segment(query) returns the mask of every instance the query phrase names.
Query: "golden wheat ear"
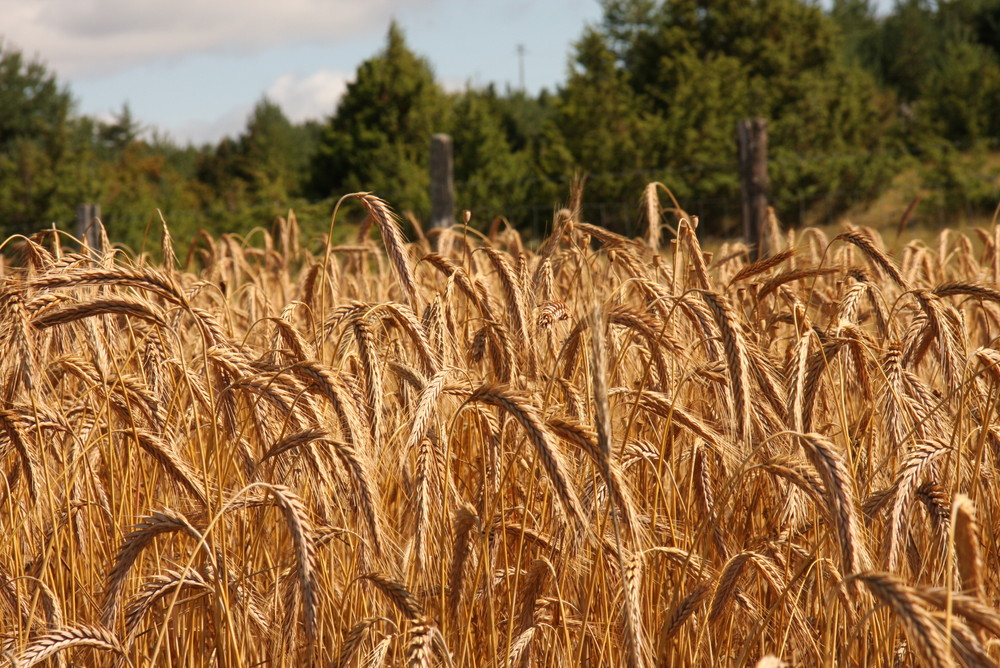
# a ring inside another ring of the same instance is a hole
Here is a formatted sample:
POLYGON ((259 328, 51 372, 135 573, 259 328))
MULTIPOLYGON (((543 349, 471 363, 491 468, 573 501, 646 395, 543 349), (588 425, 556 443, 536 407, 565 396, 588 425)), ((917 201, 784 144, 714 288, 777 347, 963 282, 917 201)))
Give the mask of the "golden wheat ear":
POLYGON ((953 506, 953 512, 955 532, 955 551, 963 591, 980 599, 984 598, 983 565, 979 524, 977 520, 976 506, 969 497, 963 494, 956 494, 953 506))
POLYGON ((391 261, 391 265, 401 288, 408 301, 408 305, 416 312, 417 306, 417 296, 413 273, 407 254, 405 246, 405 239, 399 224, 398 218, 385 201, 370 193, 359 193, 357 198, 368 213, 374 220, 382 236, 384 246, 391 261))
POLYGON ((102 651, 114 653, 126 659, 131 666, 124 649, 116 636, 107 630, 96 626, 81 625, 60 628, 49 632, 37 640, 16 658, 14 664, 20 668, 29 668, 61 653, 72 648, 87 647, 102 651))
POLYGON ((584 220, 580 183, 546 239, 529 239, 499 216, 485 235, 466 225, 409 244, 388 203, 367 192, 344 196, 365 216, 343 246, 328 237, 300 247, 294 214, 248 236, 198 234, 182 264, 172 257, 182 242, 163 227, 157 253, 135 257, 116 248, 84 255, 50 244, 50 232, 1 244, 20 253, 0 258, 0 537, 0 658, 13 665, 355 666, 716 666, 995 666, 1000 653, 1000 618, 995 593, 1000 374, 1000 226, 968 239, 953 229, 890 254, 874 229, 852 228, 835 240, 821 229, 792 230, 756 263, 740 241, 715 239, 657 182, 641 192, 641 240, 584 220), (676 239, 656 238, 677 219, 676 239))

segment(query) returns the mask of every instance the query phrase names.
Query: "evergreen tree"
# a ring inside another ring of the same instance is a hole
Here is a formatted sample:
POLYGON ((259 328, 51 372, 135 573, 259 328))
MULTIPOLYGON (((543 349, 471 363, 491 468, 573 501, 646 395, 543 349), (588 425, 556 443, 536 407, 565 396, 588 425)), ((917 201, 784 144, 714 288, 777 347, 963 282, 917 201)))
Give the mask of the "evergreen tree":
MULTIPOLYGON (((885 85, 892 89, 903 103, 907 146, 916 153, 939 150, 941 141, 956 142, 959 147, 968 148, 983 139, 1000 135, 1000 114, 995 113, 1000 99, 1000 0, 950 0, 946 2, 927 0, 899 0, 888 15, 874 20, 875 28, 863 31, 863 40, 853 48, 860 54, 859 60, 885 85)), ((851 14, 843 8, 863 4, 863 0, 838 0, 833 7, 833 16, 842 18, 851 14)), ((850 23, 840 20, 846 32, 850 23)))
POLYGON ((399 27, 394 22, 389 28, 385 50, 362 64, 324 131, 312 167, 312 195, 323 197, 353 191, 375 191, 402 209, 410 209, 422 215, 429 211, 429 184, 428 165, 430 136, 448 126, 447 99, 435 80, 429 64, 409 50, 399 27))
POLYGON ((948 40, 948 34, 939 23, 933 3, 929 0, 898 0, 892 12, 882 21, 880 30, 875 37, 876 64, 875 71, 880 81, 894 90, 902 101, 912 104, 920 98, 923 84, 936 66, 937 61, 946 48, 948 40))
POLYGON ((879 36, 879 22, 876 12, 877 6, 873 0, 833 0, 829 14, 841 31, 843 56, 847 62, 858 64, 870 70, 875 70, 879 57, 877 43, 879 36))
POLYGON ((530 172, 529 163, 525 151, 512 151, 498 108, 498 97, 492 87, 482 91, 469 90, 457 96, 454 102, 451 133, 453 141, 456 202, 459 209, 468 209, 481 224, 498 215, 511 216, 511 207, 524 202, 527 192, 527 181, 530 172))
MULTIPOLYGON (((198 183, 202 186, 202 201, 204 206, 217 221, 231 220, 236 217, 245 209, 250 198, 250 183, 244 178, 248 170, 244 163, 244 156, 239 142, 231 137, 224 137, 214 148, 210 147, 202 153, 197 162, 196 171, 198 183)), ((232 231, 232 226, 226 225, 228 231, 232 231)))
POLYGON ((551 222, 553 210, 559 208, 565 200, 573 174, 572 167, 574 161, 559 127, 559 111, 560 97, 542 89, 536 97, 519 90, 509 89, 491 101, 491 107, 498 116, 510 148, 518 155, 524 171, 523 190, 523 199, 506 201, 503 213, 515 225, 531 226, 534 233, 540 236, 551 222))
POLYGON ((118 155, 130 145, 138 139, 143 129, 141 125, 133 116, 129 104, 125 103, 120 112, 116 114, 110 122, 99 122, 95 129, 95 142, 98 154, 101 159, 108 159, 118 155))
MULTIPOLYGON (((890 173, 891 164, 887 156, 893 106, 861 68, 843 57, 841 34, 833 20, 815 5, 792 0, 607 0, 601 28, 583 41, 598 40, 614 57, 589 58, 583 65, 587 90, 599 72, 617 72, 617 84, 603 90, 596 116, 618 122, 647 114, 649 131, 632 130, 646 156, 638 163, 658 166, 656 176, 716 224, 726 210, 735 219, 737 200, 735 126, 741 117, 762 116, 769 120, 772 158, 772 194, 781 214, 792 214, 830 190, 847 189, 852 196, 865 196, 890 173), (839 156, 821 165, 802 159, 803 154, 839 156)), ((620 144, 626 156, 633 151, 626 142, 599 138, 608 128, 594 128, 589 135, 611 156, 620 144)))
POLYGON ((308 126, 292 124, 278 105, 265 97, 257 103, 248 121, 246 130, 239 139, 241 161, 239 165, 239 172, 259 198, 287 204, 289 198, 302 192, 303 181, 313 149, 313 138, 308 126))
POLYGON ((976 42, 989 49, 1000 59, 1000 0, 965 0, 953 3, 968 8, 965 15, 976 42))
POLYGON ((617 66, 617 60, 604 35, 589 28, 575 47, 575 63, 557 106, 557 122, 573 161, 563 167, 563 173, 582 172, 587 174, 587 202, 597 211, 602 223, 609 225, 629 219, 637 206, 626 205, 626 211, 619 210, 618 203, 635 201, 645 184, 657 177, 650 170, 655 164, 655 156, 650 150, 653 129, 657 126, 644 110, 645 101, 638 96, 629 84, 630 74, 617 66))
POLYGON ((1000 137, 1000 59, 988 48, 971 41, 952 41, 946 45, 935 66, 921 83, 922 102, 920 108, 940 135, 967 148, 979 140, 988 137, 1000 137))
POLYGON ((491 104, 499 118, 509 145, 513 151, 531 151, 543 137, 545 125, 553 119, 556 112, 554 96, 543 88, 537 96, 532 96, 519 89, 509 89, 501 96, 491 89, 491 104))
POLYGON ((78 141, 80 134, 71 126, 69 116, 72 106, 71 95, 39 61, 26 61, 21 52, 0 42, 0 234, 27 233, 47 226, 52 222, 68 223, 73 220, 76 201, 80 194, 78 183, 69 178, 86 144, 78 141))

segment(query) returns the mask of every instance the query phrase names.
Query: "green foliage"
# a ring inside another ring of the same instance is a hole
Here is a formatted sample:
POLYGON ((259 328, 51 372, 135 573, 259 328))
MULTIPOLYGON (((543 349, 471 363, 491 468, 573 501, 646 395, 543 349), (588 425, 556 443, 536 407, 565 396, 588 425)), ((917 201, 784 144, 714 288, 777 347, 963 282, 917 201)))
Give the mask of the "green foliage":
POLYGON ((350 84, 324 131, 312 164, 312 195, 318 197, 353 191, 376 191, 402 209, 410 209, 423 217, 429 210, 428 152, 431 134, 448 126, 448 100, 436 82, 429 64, 411 52, 406 45, 402 32, 394 22, 389 28, 385 50, 359 66, 355 82, 350 84))
POLYGON ((573 160, 559 126, 559 106, 561 98, 543 89, 536 98, 518 90, 509 90, 491 100, 494 111, 498 115, 510 148, 523 159, 525 179, 514 192, 524 192, 524 199, 505 202, 502 213, 514 224, 531 225, 529 233, 540 236, 552 219, 552 213, 566 198, 573 173, 567 166, 572 165, 573 160))
POLYGON ((1000 203, 1000 164, 995 157, 991 161, 984 147, 978 146, 961 152, 950 144, 940 144, 929 148, 923 158, 922 177, 926 188, 929 192, 928 207, 935 207, 949 216, 947 222, 954 223, 956 218, 976 212, 989 213, 994 211, 1000 203))
POLYGON ((1000 61, 994 53, 982 45, 967 41, 949 42, 944 48, 935 67, 922 83, 922 112, 933 121, 933 126, 943 138, 965 144, 972 144, 983 138, 1000 136, 1000 61))
POLYGON ((845 8, 863 3, 859 0, 837 0, 831 12, 846 34, 863 24, 859 39, 847 39, 849 56, 865 66, 881 84, 890 90, 902 101, 896 132, 903 146, 924 164, 925 188, 930 193, 929 202, 951 203, 960 202, 988 211, 996 206, 997 188, 983 172, 981 159, 971 159, 1000 138, 1000 10, 1000 0, 899 0, 888 15, 857 17, 845 8))
POLYGON ((53 222, 67 222, 72 219, 79 185, 73 181, 74 164, 81 160, 78 136, 69 122, 72 100, 68 90, 59 86, 54 76, 39 61, 27 61, 20 51, 8 47, 0 40, 0 232, 7 234, 32 232, 53 222))
POLYGON ((616 206, 609 210, 608 203, 637 202, 637 195, 650 180, 658 157, 651 149, 659 123, 646 110, 646 102, 631 87, 629 73, 618 67, 616 57, 602 34, 595 30, 588 30, 576 46, 575 64, 557 103, 557 120, 571 162, 562 166, 561 172, 577 170, 590 175, 587 183, 588 201, 600 204, 606 222, 631 216, 637 205, 616 206))
POLYGON ((275 103, 263 97, 248 117, 246 128, 238 138, 224 138, 216 147, 195 154, 193 164, 197 187, 192 194, 198 201, 192 210, 203 212, 215 230, 245 234, 257 227, 268 227, 278 216, 287 214, 289 207, 301 210, 306 206, 305 195, 311 159, 317 145, 320 129, 316 123, 293 125, 275 103))
POLYGON ((921 98, 921 83, 929 77, 950 37, 937 22, 933 5, 929 0, 904 0, 897 3, 893 12, 881 22, 880 30, 874 37, 874 47, 875 57, 872 65, 881 82, 894 90, 902 101, 912 103, 921 98))
POLYGON ((302 193, 310 159, 318 140, 318 128, 314 125, 293 125, 284 114, 279 106, 264 97, 253 110, 244 133, 239 139, 238 151, 240 162, 238 173, 262 199, 271 199, 277 201, 287 201, 290 196, 296 196, 302 193))
POLYGON ((877 6, 873 0, 833 0, 829 13, 831 18, 841 31, 842 46, 841 53, 845 60, 870 68, 877 58, 875 41, 879 28, 876 12, 877 6))
MULTIPOLYGON (((891 103, 857 64, 844 59, 837 24, 817 7, 795 0, 662 0, 615 0, 606 2, 601 28, 588 31, 577 46, 577 65, 563 93, 565 143, 572 148, 577 166, 593 173, 599 167, 634 193, 647 181, 662 180, 684 201, 700 203, 697 209, 718 227, 726 210, 734 213, 738 189, 734 135, 738 120, 758 115, 770 120, 770 141, 776 169, 771 170, 774 199, 789 214, 842 187, 864 197, 894 167, 888 158, 891 103), (800 155, 837 155, 822 166, 800 159, 800 155), (593 117, 608 119, 604 124, 587 123, 593 117)), ((590 181, 592 187, 605 188, 600 176, 590 181)), ((620 201, 623 193, 607 193, 620 201)))
MULTIPOLYGON (((948 141, 967 143, 998 134, 996 104, 1000 80, 1000 0, 951 0, 943 3, 926 0, 900 0, 889 15, 879 19, 870 16, 864 19, 863 40, 853 39, 848 42, 848 50, 919 117, 918 124, 948 141)), ((839 20, 846 34, 860 24, 845 7, 858 4, 861 0, 841 0, 834 5, 833 16, 839 20)))
POLYGON ((486 222, 496 216, 509 215, 511 202, 523 202, 528 194, 531 169, 530 158, 526 147, 516 152, 512 147, 505 128, 496 91, 490 88, 483 91, 469 90, 455 97, 453 104, 451 133, 453 141, 456 200, 458 208, 471 210, 477 221, 486 222))
POLYGON ((433 132, 450 131, 454 141, 457 208, 471 210, 478 225, 501 215, 539 235, 566 198, 573 175, 588 175, 585 218, 630 233, 639 215, 638 195, 649 181, 662 181, 712 232, 732 232, 740 209, 735 134, 737 120, 760 116, 769 120, 771 199, 783 220, 793 223, 818 211, 833 212, 877 195, 904 166, 921 173, 926 202, 992 211, 998 197, 994 152, 1000 140, 1000 0, 899 0, 884 14, 875 0, 603 0, 603 21, 585 29, 575 46, 565 82, 556 92, 498 91, 493 87, 448 95, 436 83, 430 64, 410 50, 398 25, 390 25, 384 48, 360 65, 353 81, 328 120, 294 124, 271 99, 260 99, 239 135, 204 147, 181 146, 140 126, 127 105, 107 122, 74 115, 72 97, 43 66, 0 42, 0 235, 34 231, 55 222, 71 230, 77 204, 98 201, 112 238, 137 249, 157 247, 160 210, 172 226, 179 249, 201 229, 246 234, 294 208, 306 234, 324 233, 335 198, 350 191, 374 190, 398 208, 425 218, 429 209, 428 143, 433 132))
POLYGON ((169 160, 163 151, 143 141, 133 141, 123 148, 114 159, 100 164, 99 189, 89 200, 100 202, 102 207, 102 219, 112 240, 138 251, 144 248, 158 247, 161 225, 158 210, 168 219, 174 234, 183 239, 196 233, 200 222, 180 215, 175 219, 172 214, 195 211, 199 203, 194 194, 193 184, 171 168, 169 160))

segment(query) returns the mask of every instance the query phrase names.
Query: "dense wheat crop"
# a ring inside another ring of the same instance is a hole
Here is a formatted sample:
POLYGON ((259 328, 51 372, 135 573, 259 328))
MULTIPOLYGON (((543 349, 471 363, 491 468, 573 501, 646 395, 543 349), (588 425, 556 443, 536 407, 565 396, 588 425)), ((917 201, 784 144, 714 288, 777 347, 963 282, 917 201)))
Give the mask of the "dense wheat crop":
POLYGON ((294 219, 280 221, 257 249, 231 237, 200 239, 182 270, 164 229, 162 266, 144 257, 63 246, 50 233, 19 241, 18 261, 0 265, 0 599, 3 660, 15 665, 250 666, 531 666, 924 665, 993 666, 1000 652, 998 521, 1000 517, 998 398, 1000 394, 1000 227, 970 239, 943 231, 933 248, 916 242, 893 252, 870 230, 850 228, 833 239, 814 229, 770 238, 771 256, 752 264, 739 244, 706 255, 699 246, 695 218, 661 212, 653 186, 644 199, 651 226, 645 239, 624 239, 559 211, 551 235, 530 251, 513 230, 497 225, 486 235, 458 227, 408 245, 387 205, 371 195, 354 195, 369 214, 356 245, 301 249, 294 219))

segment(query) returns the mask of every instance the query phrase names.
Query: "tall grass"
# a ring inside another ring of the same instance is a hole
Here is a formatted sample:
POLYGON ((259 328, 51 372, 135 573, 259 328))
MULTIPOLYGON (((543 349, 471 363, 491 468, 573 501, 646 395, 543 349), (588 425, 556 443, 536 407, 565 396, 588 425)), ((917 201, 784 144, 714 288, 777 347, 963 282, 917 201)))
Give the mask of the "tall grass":
POLYGON ((204 238, 180 267, 165 228, 162 265, 109 250, 77 252, 48 233, 7 242, 21 254, 0 273, 0 656, 11 665, 253 666, 862 665, 994 666, 1000 655, 998 528, 1000 524, 1000 349, 997 231, 969 239, 943 231, 935 247, 915 243, 893 250, 872 230, 852 227, 832 240, 812 229, 771 238, 771 256, 753 263, 739 243, 703 253, 695 219, 659 205, 652 185, 642 201, 654 227, 640 240, 626 239, 558 211, 553 235, 532 252, 512 229, 495 226, 487 236, 457 226, 408 245, 388 204, 368 194, 357 195, 382 239, 308 252, 301 247, 294 219, 280 221, 257 249, 234 237, 204 238), (660 238, 663 212, 674 211, 678 239, 660 238))

